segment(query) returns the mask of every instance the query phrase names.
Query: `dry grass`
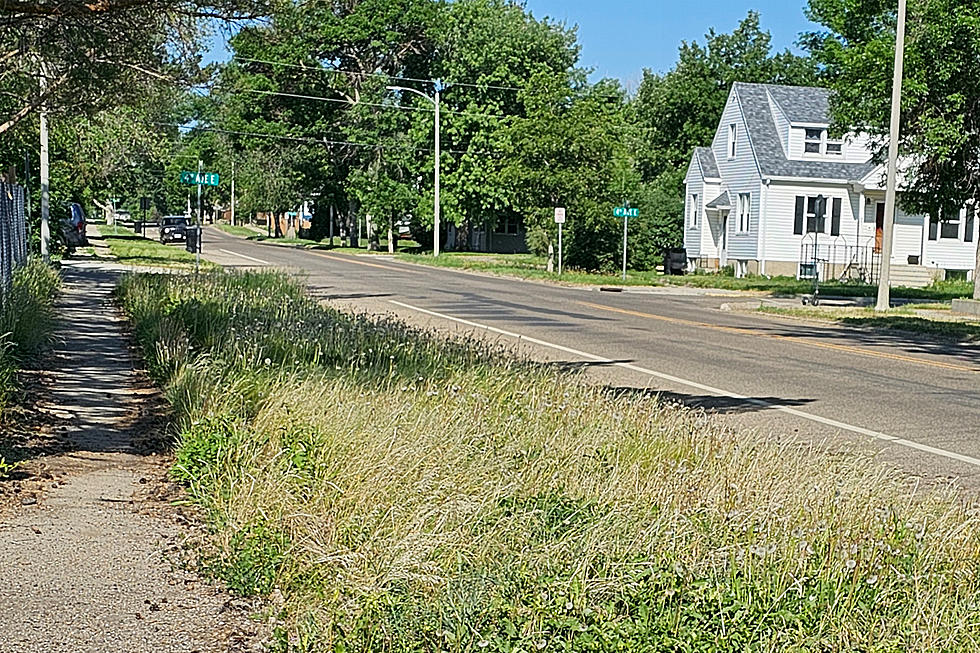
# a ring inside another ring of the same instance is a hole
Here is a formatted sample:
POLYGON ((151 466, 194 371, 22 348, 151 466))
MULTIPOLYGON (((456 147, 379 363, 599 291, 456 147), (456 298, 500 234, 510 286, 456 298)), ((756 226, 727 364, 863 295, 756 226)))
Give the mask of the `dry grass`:
POLYGON ((922 492, 871 459, 836 456, 722 428, 704 415, 644 397, 608 393, 573 376, 500 358, 499 352, 466 351, 396 323, 378 325, 314 307, 285 282, 225 275, 210 278, 192 292, 160 279, 129 279, 121 294, 184 422, 178 472, 213 517, 216 551, 212 569, 239 591, 282 594, 280 648, 293 650, 474 651, 794 650, 885 651, 977 650, 980 539, 977 510, 950 491, 922 492), (307 333, 302 346, 245 333, 231 345, 213 337, 233 323, 237 333, 255 319, 242 304, 243 288, 253 284, 255 303, 274 302, 292 334, 307 333))

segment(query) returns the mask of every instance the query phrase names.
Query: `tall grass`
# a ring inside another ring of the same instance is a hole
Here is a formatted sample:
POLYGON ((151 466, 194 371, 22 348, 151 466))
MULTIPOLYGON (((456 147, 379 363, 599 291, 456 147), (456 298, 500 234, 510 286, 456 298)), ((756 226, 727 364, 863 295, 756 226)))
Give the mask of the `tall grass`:
POLYGON ((283 276, 219 274, 196 280, 134 275, 123 280, 119 291, 151 366, 177 408, 181 432, 175 471, 210 517, 216 548, 209 567, 239 593, 272 594, 283 651, 919 651, 980 649, 978 510, 949 491, 921 491, 871 459, 837 455, 723 428, 703 415, 643 395, 606 391, 565 373, 515 360, 501 351, 474 342, 448 341, 395 322, 347 315, 316 305, 283 276))
POLYGON ((10 291, 4 296, 0 296, 0 413, 4 408, 15 385, 15 377, 17 369, 27 363, 38 354, 42 347, 50 341, 54 325, 54 300, 60 285, 60 277, 54 269, 37 259, 30 259, 27 264, 15 270, 10 291))

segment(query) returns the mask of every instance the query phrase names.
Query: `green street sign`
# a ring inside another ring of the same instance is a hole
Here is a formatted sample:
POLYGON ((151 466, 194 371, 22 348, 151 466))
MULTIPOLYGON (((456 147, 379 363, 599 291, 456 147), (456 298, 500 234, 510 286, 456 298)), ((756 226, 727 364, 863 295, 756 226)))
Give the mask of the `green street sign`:
POLYGON ((639 208, 615 207, 613 213, 614 217, 624 218, 628 217, 637 218, 639 217, 639 208))
POLYGON ((192 185, 219 186, 219 177, 218 173, 200 173, 189 171, 181 171, 179 179, 182 184, 192 185))

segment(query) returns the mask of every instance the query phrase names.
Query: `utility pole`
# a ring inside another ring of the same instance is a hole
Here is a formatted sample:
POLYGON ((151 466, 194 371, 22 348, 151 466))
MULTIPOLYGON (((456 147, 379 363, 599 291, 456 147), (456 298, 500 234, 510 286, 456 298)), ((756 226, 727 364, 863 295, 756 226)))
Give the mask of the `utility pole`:
POLYGON ((906 11, 906 0, 898 0, 898 15, 892 91, 885 207, 883 230, 881 272, 875 311, 887 311, 890 307, 890 261, 892 252, 896 195, 898 148, 899 149, 901 100, 903 72, 906 11))
MULTIPOLYGON (((50 229, 49 225, 50 209, 49 151, 48 140, 48 127, 46 105, 42 103, 40 109, 40 179, 41 201, 40 247, 42 258, 47 263, 50 259, 49 245, 50 239, 50 229)), ((43 63, 39 62, 40 76, 40 91, 43 96, 46 92, 46 72, 43 63)))
POLYGON ((435 108, 435 160, 434 183, 434 249, 433 256, 438 258, 440 251, 441 232, 440 227, 440 180, 441 154, 440 131, 440 91, 438 81, 435 86, 434 102, 435 108))

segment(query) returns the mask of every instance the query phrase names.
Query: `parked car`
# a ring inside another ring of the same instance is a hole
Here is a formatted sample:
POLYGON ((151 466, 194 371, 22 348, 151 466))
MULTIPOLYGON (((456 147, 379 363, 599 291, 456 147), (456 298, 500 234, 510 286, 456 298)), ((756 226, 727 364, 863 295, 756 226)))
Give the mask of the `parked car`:
POLYGON ((61 225, 62 234, 66 245, 70 251, 77 247, 87 246, 88 242, 86 236, 86 220, 84 211, 82 207, 79 203, 71 203, 68 207, 68 215, 61 225))
POLYGON ((160 225, 160 240, 162 243, 177 242, 185 242, 187 238, 187 230, 190 224, 189 218, 181 215, 171 215, 162 217, 160 225))

